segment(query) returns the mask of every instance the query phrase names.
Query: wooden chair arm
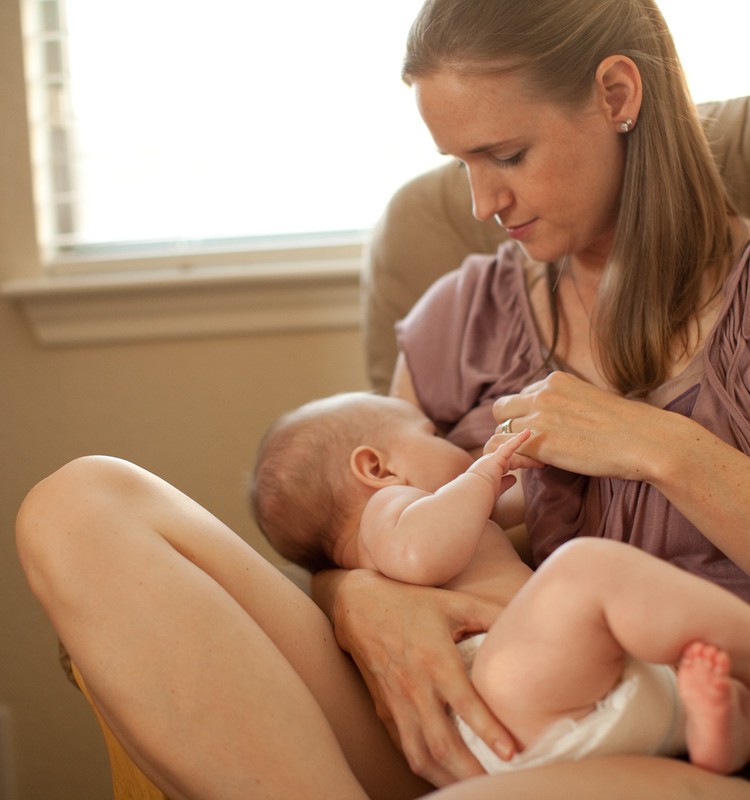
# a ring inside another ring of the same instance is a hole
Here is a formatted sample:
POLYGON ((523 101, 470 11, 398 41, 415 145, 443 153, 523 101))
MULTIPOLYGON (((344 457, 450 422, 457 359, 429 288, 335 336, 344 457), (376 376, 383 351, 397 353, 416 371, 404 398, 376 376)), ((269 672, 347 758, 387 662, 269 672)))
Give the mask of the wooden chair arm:
POLYGON ((114 792, 114 800, 170 800, 167 796, 151 782, 130 758, 110 729, 92 699, 81 675, 73 662, 71 666, 74 679, 96 716, 104 737, 108 752, 114 792))

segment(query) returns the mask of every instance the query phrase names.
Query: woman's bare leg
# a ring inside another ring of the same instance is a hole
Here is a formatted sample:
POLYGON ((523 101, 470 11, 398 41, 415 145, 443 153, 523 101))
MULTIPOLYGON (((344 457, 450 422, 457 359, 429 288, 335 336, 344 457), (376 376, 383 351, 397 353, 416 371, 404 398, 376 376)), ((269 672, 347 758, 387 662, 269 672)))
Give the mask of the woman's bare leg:
MULTIPOLYGON (((213 518, 170 487, 126 463, 89 460, 74 463, 35 489, 19 515, 19 549, 31 582, 82 669, 107 717, 142 766, 174 797, 296 797, 357 798, 365 795, 344 761, 327 719, 343 741, 356 773, 372 797, 407 797, 403 763, 394 756, 347 661, 331 647, 331 631, 302 595, 213 518), (239 608, 252 607, 257 625, 239 608), (296 676, 308 681, 315 699, 296 676)), ((435 793, 435 800, 495 800, 499 797, 545 800, 599 800, 604 790, 609 800, 684 800, 739 800, 748 796, 747 782, 719 777, 680 762, 622 757, 564 764, 474 780, 435 793)))
POLYGON ((713 644, 731 655, 734 676, 747 686, 750 682, 750 606, 724 590, 628 546, 606 540, 584 539, 569 543, 552 556, 525 585, 493 626, 475 661, 473 681, 500 719, 527 745, 548 724, 563 715, 582 716, 613 687, 620 676, 625 653, 648 662, 677 664, 686 646, 695 641, 713 644))
POLYGON ((716 775, 681 761, 645 756, 616 756, 561 762, 542 767, 480 777, 452 786, 437 793, 433 800, 603 800, 707 800, 746 800, 750 795, 750 784, 743 779, 716 775))
POLYGON ((132 465, 112 459, 87 458, 68 465, 32 490, 18 516, 18 547, 30 583, 84 677, 107 722, 145 772, 175 798, 315 798, 416 797, 426 786, 411 775, 378 719, 356 670, 339 650, 326 618, 302 592, 205 510, 160 479, 132 465))

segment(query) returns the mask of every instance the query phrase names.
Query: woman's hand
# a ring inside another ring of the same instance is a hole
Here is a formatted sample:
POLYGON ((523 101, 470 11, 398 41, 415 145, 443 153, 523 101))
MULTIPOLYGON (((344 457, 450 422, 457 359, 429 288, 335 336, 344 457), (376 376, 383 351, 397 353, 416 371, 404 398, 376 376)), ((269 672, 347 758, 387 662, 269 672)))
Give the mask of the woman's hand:
MULTIPOLYGON (((498 422, 511 419, 513 432, 528 427, 535 434, 522 446, 523 454, 547 464, 584 475, 648 482, 661 492, 695 527, 743 570, 750 573, 750 458, 688 417, 616 395, 591 385, 569 374, 556 372, 518 394, 497 399, 493 411, 498 422)), ((486 447, 494 448, 509 436, 497 432, 486 447)))
MULTIPOLYGON (((534 435, 521 449, 523 454, 540 462, 582 474, 650 481, 655 474, 648 470, 658 463, 660 440, 659 430, 663 423, 665 412, 641 402, 630 400, 592 385, 568 373, 555 372, 517 394, 499 398, 494 404, 493 413, 499 425, 510 419, 513 433, 530 427, 534 435)), ((484 449, 494 449, 507 436, 498 430, 484 449)))
POLYGON ((392 581, 374 572, 355 569, 339 582, 333 617, 338 642, 355 660, 374 699, 377 711, 393 738, 400 746, 414 772, 439 787, 484 772, 463 743, 447 710, 452 709, 499 754, 512 755, 513 739, 488 710, 472 686, 455 644, 467 633, 486 631, 501 610, 495 604, 453 591, 413 586, 392 581))

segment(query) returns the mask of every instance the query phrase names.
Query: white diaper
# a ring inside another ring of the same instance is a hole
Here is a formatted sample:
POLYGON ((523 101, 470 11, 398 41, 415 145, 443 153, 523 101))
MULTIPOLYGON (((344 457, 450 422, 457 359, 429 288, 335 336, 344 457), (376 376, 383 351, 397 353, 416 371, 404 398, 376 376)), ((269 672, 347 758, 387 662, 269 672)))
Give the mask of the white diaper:
MULTIPOLYGON (((577 760, 588 756, 618 754, 678 755, 685 752, 685 714, 677 692, 676 673, 670 665, 655 665, 632 659, 627 662, 621 682, 604 698, 589 715, 578 720, 562 719, 549 726, 531 746, 508 761, 503 761, 456 715, 456 723, 463 739, 482 766, 489 773, 533 767, 563 760, 577 760)), ((460 642, 459 649, 469 672, 476 652, 485 634, 460 642)))

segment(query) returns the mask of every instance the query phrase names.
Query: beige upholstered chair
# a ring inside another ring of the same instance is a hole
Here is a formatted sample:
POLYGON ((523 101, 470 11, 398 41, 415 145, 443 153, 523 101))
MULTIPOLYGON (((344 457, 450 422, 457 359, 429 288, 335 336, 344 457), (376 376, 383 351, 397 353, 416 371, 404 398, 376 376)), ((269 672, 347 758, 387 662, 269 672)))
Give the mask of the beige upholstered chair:
MULTIPOLYGON (((503 236, 497 225, 478 223, 471 215, 471 203, 465 173, 454 164, 448 164, 418 177, 401 188, 392 199, 375 229, 366 255, 363 273, 364 338, 370 380, 376 390, 387 393, 397 352, 393 328, 395 321, 404 316, 421 294, 437 277, 458 266, 466 255, 475 252, 493 253, 503 236)), ((704 105, 701 109, 712 148, 733 201, 741 213, 750 217, 750 97, 704 105)), ((166 796, 155 787, 130 760, 94 706, 109 749, 116 800, 165 800, 166 796)), ((91 704, 82 678, 73 668, 76 681, 91 704)), ((299 581, 299 570, 294 570, 293 578, 299 581)))

